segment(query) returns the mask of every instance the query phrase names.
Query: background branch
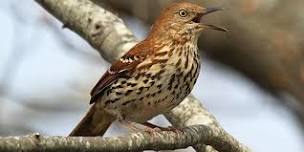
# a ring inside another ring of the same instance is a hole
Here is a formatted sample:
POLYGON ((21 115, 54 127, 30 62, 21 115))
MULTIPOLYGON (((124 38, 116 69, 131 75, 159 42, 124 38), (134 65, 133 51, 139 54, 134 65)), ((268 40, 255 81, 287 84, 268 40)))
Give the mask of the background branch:
MULTIPOLYGON (((242 73, 267 91, 279 98, 284 105, 290 107, 302 123, 304 127, 304 58, 303 31, 304 22, 303 18, 300 14, 304 13, 302 8, 304 1, 300 0, 280 1, 252 1, 234 0, 224 1, 202 0, 188 0, 206 6, 219 6, 225 8, 225 13, 218 15, 215 14, 208 18, 208 22, 218 22, 228 28, 230 32, 225 37, 215 32, 210 32, 206 31, 200 38, 200 44, 206 54, 214 60, 230 66, 242 73), (286 93, 290 96, 286 99, 286 93)), ((127 1, 115 0, 95 0, 111 4, 112 6, 141 19, 146 23, 151 24, 158 15, 161 9, 170 3, 179 0, 157 0, 153 1, 147 0, 131 0, 127 1)))
MULTIPOLYGON (((89 42, 93 47, 97 49, 104 58, 111 62, 119 57, 137 43, 134 36, 125 25, 122 20, 112 13, 96 5, 90 1, 84 0, 64 0, 66 1, 58 0, 36 0, 37 2, 63 23, 65 28, 67 27, 74 31, 89 42)), ((200 106, 199 101, 192 97, 190 97, 183 101, 181 106, 176 107, 173 111, 165 116, 176 126, 183 126, 195 124, 204 124, 202 132, 207 132, 212 129, 212 133, 218 135, 207 137, 212 139, 204 140, 206 143, 219 151, 249 151, 246 147, 242 145, 234 139, 221 128, 216 125, 214 125, 216 121, 212 115, 200 106), (191 111, 191 109, 196 109, 196 111, 191 111), (194 119, 200 117, 204 119, 194 119), (188 117, 184 117, 186 113, 188 117), (192 120, 191 122, 186 119, 192 120)), ((196 150, 205 150, 200 148, 201 146, 196 146, 196 150)), ((192 143, 193 146, 198 143, 192 143)))

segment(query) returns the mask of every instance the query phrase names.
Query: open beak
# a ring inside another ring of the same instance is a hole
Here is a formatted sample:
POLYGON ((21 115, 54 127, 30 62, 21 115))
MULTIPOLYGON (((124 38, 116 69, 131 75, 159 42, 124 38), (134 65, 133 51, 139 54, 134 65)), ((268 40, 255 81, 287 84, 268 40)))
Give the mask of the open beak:
POLYGON ((203 21, 202 23, 202 18, 206 15, 211 13, 223 10, 222 8, 212 7, 208 8, 206 8, 197 16, 195 20, 197 20, 195 21, 199 23, 205 28, 206 28, 219 31, 227 32, 229 31, 225 28, 213 25, 207 24, 206 25, 203 21))

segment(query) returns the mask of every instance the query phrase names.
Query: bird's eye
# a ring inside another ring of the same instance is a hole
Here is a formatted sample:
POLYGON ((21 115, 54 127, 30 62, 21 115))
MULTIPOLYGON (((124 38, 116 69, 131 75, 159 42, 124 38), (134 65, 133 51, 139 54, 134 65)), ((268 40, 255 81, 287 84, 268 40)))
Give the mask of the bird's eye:
POLYGON ((179 11, 179 15, 182 17, 184 17, 188 15, 188 12, 187 11, 182 9, 182 10, 179 11))

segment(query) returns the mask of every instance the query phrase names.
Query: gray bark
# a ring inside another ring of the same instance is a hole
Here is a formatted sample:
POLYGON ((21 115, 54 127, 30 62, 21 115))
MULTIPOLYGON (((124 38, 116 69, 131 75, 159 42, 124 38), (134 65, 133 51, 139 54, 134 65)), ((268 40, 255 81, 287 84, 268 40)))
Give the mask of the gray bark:
MULTIPOLYGON (((210 139, 214 138, 218 138, 219 132, 208 127, 203 125, 198 125, 189 127, 183 129, 179 132, 166 131, 146 132, 133 133, 128 136, 107 138, 95 137, 46 137, 35 134, 30 136, 18 137, 10 137, 0 138, 0 152, 15 151, 30 152, 34 151, 45 152, 65 152, 69 151, 78 152, 94 152, 98 151, 117 152, 136 151, 147 150, 159 150, 176 149, 185 148, 189 146, 204 142, 209 142, 210 139)), ((235 151, 235 149, 233 148, 223 146, 224 151, 227 152, 235 151)))

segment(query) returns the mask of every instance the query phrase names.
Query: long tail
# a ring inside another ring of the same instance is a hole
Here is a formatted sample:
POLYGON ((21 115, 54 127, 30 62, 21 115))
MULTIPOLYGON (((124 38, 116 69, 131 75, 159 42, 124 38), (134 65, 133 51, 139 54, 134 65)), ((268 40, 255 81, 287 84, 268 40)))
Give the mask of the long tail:
POLYGON ((75 128, 70 134, 69 136, 102 136, 106 131, 115 119, 114 117, 102 109, 96 108, 95 104, 94 104, 87 113, 86 115, 75 128))

